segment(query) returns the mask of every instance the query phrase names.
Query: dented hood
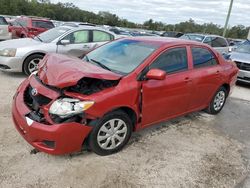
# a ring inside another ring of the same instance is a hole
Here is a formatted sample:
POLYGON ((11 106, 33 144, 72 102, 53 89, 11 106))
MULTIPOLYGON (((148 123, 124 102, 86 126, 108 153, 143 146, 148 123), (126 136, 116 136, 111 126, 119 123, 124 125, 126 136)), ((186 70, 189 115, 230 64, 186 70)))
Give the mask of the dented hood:
POLYGON ((123 76, 104 69, 93 64, 86 62, 83 61, 77 58, 65 56, 66 55, 54 54, 49 54, 44 57, 44 58, 39 64, 39 68, 38 75, 42 82, 47 85, 56 87, 61 88, 63 88, 71 86, 76 85, 79 80, 85 77, 101 79, 112 80, 117 80, 119 79, 123 76))

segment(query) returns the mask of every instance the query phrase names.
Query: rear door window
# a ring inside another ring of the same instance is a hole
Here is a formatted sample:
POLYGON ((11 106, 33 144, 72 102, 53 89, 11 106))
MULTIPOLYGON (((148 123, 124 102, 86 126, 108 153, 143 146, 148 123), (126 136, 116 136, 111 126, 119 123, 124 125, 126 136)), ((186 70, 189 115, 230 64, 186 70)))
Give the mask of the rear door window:
POLYGON ((217 65, 218 63, 213 53, 211 52, 207 49, 199 47, 193 47, 192 49, 193 63, 193 67, 196 68, 200 68, 204 67, 217 65))
POLYGON ((188 63, 187 56, 187 52, 185 47, 180 47, 176 48, 170 49, 164 52, 150 65, 150 69, 159 69, 164 71, 167 73, 173 73, 183 71, 188 69, 188 63))
POLYGON ((32 25, 33 27, 42 28, 49 29, 54 28, 54 26, 52 22, 47 21, 33 20, 32 21, 32 25))
POLYGON ((111 34, 101 31, 94 30, 93 33, 93 42, 101 42, 113 40, 114 38, 111 34))

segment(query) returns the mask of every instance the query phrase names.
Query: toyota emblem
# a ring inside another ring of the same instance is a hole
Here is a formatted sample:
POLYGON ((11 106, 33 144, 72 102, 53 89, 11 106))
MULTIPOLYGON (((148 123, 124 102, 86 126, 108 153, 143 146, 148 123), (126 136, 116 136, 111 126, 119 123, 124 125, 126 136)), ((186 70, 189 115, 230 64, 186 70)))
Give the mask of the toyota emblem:
POLYGON ((32 96, 36 96, 38 93, 37 89, 33 88, 32 88, 31 92, 32 96))

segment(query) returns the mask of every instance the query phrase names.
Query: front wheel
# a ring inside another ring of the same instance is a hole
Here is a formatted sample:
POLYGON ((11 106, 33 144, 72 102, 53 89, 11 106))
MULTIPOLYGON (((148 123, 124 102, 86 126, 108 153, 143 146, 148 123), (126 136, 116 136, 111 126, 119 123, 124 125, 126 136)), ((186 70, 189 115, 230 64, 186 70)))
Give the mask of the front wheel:
POLYGON ((224 105, 226 101, 227 95, 227 91, 224 87, 220 87, 215 94, 208 107, 206 110, 209 114, 216 114, 220 112, 224 106, 224 105))
POLYGON ((43 59, 44 56, 40 54, 36 54, 29 56, 24 62, 23 68, 23 72, 27 75, 31 75, 30 74, 38 69, 38 65, 41 59, 43 59))
POLYGON ((95 120, 89 124, 93 126, 93 129, 89 136, 88 141, 89 146, 92 151, 99 155, 109 155, 115 153, 119 151, 126 145, 130 138, 132 131, 132 123, 130 119, 127 114, 122 111, 116 111, 108 114, 103 117, 103 118, 99 120, 95 120))

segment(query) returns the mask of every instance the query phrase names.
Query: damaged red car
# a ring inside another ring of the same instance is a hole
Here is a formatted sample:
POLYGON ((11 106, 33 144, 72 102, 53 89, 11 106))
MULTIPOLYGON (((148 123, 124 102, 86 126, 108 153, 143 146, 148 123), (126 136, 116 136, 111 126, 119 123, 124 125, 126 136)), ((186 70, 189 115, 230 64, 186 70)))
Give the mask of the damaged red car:
POLYGON ((71 58, 63 55, 53 54, 47 55, 39 64, 39 70, 21 83, 14 97, 12 112, 13 118, 16 128, 26 141, 38 150, 52 154, 65 154, 80 151, 84 146, 100 155, 107 155, 120 151, 129 140, 132 132, 166 120, 192 112, 206 109, 207 113, 216 114, 221 111, 230 92, 235 84, 238 70, 234 63, 226 60, 217 52, 207 45, 195 42, 176 39, 151 38, 126 38, 117 40, 102 46, 87 54, 83 59, 71 58))

